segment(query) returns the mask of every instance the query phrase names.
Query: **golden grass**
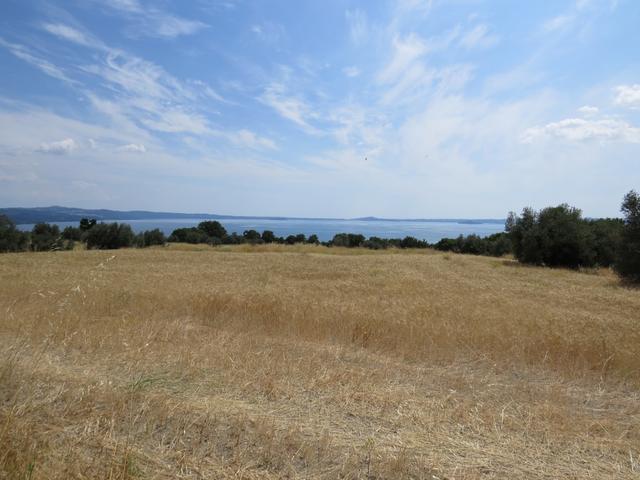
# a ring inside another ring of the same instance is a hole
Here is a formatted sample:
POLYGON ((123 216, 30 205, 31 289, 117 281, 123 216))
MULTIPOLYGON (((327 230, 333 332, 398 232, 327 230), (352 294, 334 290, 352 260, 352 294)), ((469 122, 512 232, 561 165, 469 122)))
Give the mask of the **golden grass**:
POLYGON ((462 479, 491 478, 639 478, 640 468, 640 291, 625 288, 607 271, 585 273, 523 267, 510 260, 441 254, 430 251, 372 251, 303 246, 246 246, 214 248, 173 245, 164 249, 7 254, 0 256, 0 478, 56 479, 79 478, 376 478, 462 479))

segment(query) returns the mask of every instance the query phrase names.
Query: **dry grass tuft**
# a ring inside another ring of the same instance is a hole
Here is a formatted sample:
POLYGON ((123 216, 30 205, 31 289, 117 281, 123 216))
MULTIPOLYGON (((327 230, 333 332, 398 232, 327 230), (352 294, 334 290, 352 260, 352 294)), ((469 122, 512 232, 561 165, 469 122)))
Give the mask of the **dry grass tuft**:
POLYGON ((523 267, 512 261, 420 251, 372 251, 303 246, 247 246, 215 248, 173 245, 165 249, 8 254, 0 256, 0 478, 41 479, 96 478, 123 479, 152 478, 347 478, 351 479, 636 478, 640 475, 640 340, 638 291, 621 287, 610 272, 576 272, 523 267))

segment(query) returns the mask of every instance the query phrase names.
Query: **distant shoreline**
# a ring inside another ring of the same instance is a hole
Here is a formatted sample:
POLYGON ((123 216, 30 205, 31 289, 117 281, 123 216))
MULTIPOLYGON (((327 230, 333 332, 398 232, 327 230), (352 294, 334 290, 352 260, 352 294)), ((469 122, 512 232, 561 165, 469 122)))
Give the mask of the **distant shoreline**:
POLYGON ((505 219, 466 219, 462 218, 426 219, 401 219, 370 217, 346 218, 329 218, 269 216, 248 216, 194 213, 164 212, 156 212, 140 210, 130 211, 124 211, 104 209, 86 209, 54 206, 49 207, 36 207, 32 208, 22 207, 0 208, 0 214, 6 215, 17 225, 31 224, 43 222, 71 222, 78 221, 82 218, 94 218, 100 221, 153 220, 188 219, 219 220, 257 220, 294 221, 358 221, 369 222, 373 221, 386 222, 444 223, 469 224, 504 224, 505 219))

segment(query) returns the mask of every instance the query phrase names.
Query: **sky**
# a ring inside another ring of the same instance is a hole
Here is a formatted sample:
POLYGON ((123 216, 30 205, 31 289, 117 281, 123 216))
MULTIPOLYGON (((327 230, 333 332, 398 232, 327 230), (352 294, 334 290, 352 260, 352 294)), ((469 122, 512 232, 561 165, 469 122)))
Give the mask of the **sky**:
POLYGON ((640 3, 635 0, 558 0, 554 1, 470 0, 299 0, 157 0, 1 0, 0 5, 0 207, 60 205, 78 207, 231 214, 350 218, 364 216, 403 218, 504 218, 509 211, 570 203, 588 216, 618 216, 623 194, 640 185, 640 3))

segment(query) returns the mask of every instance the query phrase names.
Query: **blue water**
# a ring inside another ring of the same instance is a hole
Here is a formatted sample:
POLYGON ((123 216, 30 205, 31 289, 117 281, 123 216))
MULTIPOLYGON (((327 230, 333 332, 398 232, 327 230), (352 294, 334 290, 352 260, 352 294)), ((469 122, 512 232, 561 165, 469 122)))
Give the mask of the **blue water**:
MULTIPOLYGON (((443 238, 454 238, 460 235, 476 234, 482 236, 504 231, 504 224, 480 223, 476 224, 447 222, 423 222, 368 220, 297 220, 293 219, 281 220, 255 219, 224 219, 219 222, 226 228, 229 233, 234 232, 241 234, 246 230, 253 229, 258 231, 269 230, 273 231, 276 235, 285 237, 289 235, 302 233, 308 236, 316 233, 321 241, 331 240, 336 233, 352 233, 361 234, 366 237, 375 236, 383 238, 402 238, 410 236, 433 243, 443 238)), ((113 220, 122 223, 128 223, 136 233, 142 231, 158 228, 168 235, 176 228, 196 226, 203 219, 155 219, 153 220, 113 220)), ((78 222, 49 222, 59 225, 61 229, 67 226, 78 226, 78 222)), ((33 224, 22 224, 17 227, 24 230, 31 230, 33 224)), ((105 220, 106 224, 112 220, 105 220)))

